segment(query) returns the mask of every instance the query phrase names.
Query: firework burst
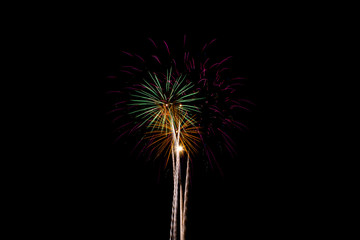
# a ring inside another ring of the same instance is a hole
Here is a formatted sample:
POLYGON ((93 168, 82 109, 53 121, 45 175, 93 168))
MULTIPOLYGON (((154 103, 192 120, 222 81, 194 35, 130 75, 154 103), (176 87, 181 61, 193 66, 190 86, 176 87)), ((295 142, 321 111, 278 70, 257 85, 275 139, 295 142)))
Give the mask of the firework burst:
POLYGON ((185 223, 189 173, 189 163, 194 157, 205 156, 212 167, 214 162, 220 168, 215 158, 214 149, 227 150, 232 156, 236 153, 235 148, 235 142, 228 133, 236 129, 242 130, 247 128, 244 124, 235 119, 238 111, 249 111, 249 106, 253 104, 251 101, 236 97, 235 92, 243 85, 242 78, 231 76, 231 69, 225 65, 233 58, 230 56, 215 60, 208 57, 208 48, 215 44, 216 39, 209 41, 194 54, 187 50, 187 40, 185 34, 183 43, 184 51, 181 57, 173 55, 166 41, 157 42, 149 37, 149 42, 158 53, 145 57, 122 50, 123 55, 132 59, 134 65, 121 66, 120 73, 125 74, 123 91, 111 91, 111 93, 119 93, 124 98, 118 100, 110 113, 123 113, 114 117, 114 122, 122 122, 117 129, 120 133, 117 140, 126 135, 138 135, 139 139, 134 149, 138 148, 142 144, 140 154, 147 152, 149 157, 153 155, 157 158, 164 157, 166 167, 171 158, 172 162, 174 187, 170 234, 170 239, 177 239, 177 216, 180 215, 180 240, 185 239, 185 223), (181 177, 182 154, 186 159, 186 173, 185 194, 184 196, 181 177), (180 205, 180 213, 178 213, 178 205, 180 205))
POLYGON ((188 116, 193 112, 199 112, 199 108, 191 103, 201 99, 195 97, 198 93, 197 91, 189 92, 195 85, 191 83, 184 84, 185 75, 175 79, 171 75, 171 68, 163 82, 159 80, 155 73, 153 74, 149 73, 149 75, 154 82, 150 82, 144 79, 144 84, 141 84, 134 94, 131 94, 132 97, 130 106, 135 106, 137 109, 129 113, 132 114, 136 114, 136 118, 141 118, 141 123, 139 127, 147 123, 147 127, 159 121, 165 126, 166 121, 170 120, 175 123, 178 118, 183 118, 192 123, 188 116), (164 86, 163 88, 162 83, 165 82, 164 86))

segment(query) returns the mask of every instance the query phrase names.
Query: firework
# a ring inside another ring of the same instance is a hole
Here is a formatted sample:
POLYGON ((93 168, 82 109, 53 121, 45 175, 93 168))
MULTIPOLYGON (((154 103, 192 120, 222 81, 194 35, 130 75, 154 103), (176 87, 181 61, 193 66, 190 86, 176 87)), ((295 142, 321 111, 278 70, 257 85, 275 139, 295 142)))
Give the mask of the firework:
POLYGON ((129 113, 132 114, 136 114, 136 118, 141 118, 141 122, 139 127, 147 123, 147 127, 150 127, 154 123, 161 122, 164 127, 167 120, 175 124, 179 118, 185 118, 187 121, 192 122, 188 116, 193 112, 199 112, 199 107, 190 104, 202 98, 193 97, 199 92, 196 91, 189 93, 189 90, 195 85, 191 83, 184 84, 185 75, 175 79, 171 77, 171 68, 166 77, 164 87, 162 85, 156 74, 149 73, 149 75, 154 82, 149 82, 144 79, 144 84, 141 84, 134 94, 131 94, 132 97, 130 105, 139 108, 129 113))
MULTIPOLYGON (((236 154, 235 143, 229 133, 234 129, 246 129, 245 125, 236 119, 236 111, 249 111, 249 106, 253 104, 250 100, 235 97, 235 93, 242 84, 242 78, 231 76, 231 69, 225 65, 233 58, 230 56, 215 60, 209 58, 207 52, 208 48, 215 44, 216 39, 211 40, 202 47, 198 53, 193 54, 186 49, 187 39, 185 34, 184 39, 184 54, 180 60, 172 55, 171 49, 166 41, 157 42, 149 37, 149 42, 159 53, 144 58, 136 53, 122 52, 125 56, 133 59, 135 65, 122 66, 120 73, 128 75, 128 80, 124 81, 123 99, 119 99, 110 113, 122 112, 126 114, 114 116, 114 122, 122 122, 117 129, 120 133, 117 140, 126 135, 134 135, 138 132, 139 139, 134 149, 142 145, 139 155, 147 152, 149 157, 164 158, 166 167, 172 159, 174 191, 173 196, 170 235, 170 239, 177 239, 177 226, 178 208, 180 204, 180 240, 185 239, 185 223, 187 207, 190 163, 192 158, 205 156, 212 167, 214 163, 220 168, 215 158, 214 149, 225 149, 232 155, 236 154), (183 155, 186 159, 185 193, 183 192, 181 168, 183 155), (157 69, 150 73, 149 69, 157 69)), ((110 93, 118 93, 117 90, 110 93)))

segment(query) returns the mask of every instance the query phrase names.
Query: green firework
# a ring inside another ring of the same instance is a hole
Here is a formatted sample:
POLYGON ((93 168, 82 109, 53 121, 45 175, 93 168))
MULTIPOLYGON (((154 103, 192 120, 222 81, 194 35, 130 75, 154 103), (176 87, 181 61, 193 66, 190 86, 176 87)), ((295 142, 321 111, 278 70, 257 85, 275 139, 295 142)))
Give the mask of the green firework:
MULTIPOLYGON (((132 97, 129 105, 137 107, 129 114, 134 114, 137 119, 139 119, 140 123, 139 127, 144 125, 150 128, 156 124, 164 126, 170 121, 175 125, 179 119, 186 120, 194 125, 195 121, 190 117, 200 110, 191 103, 202 98, 196 97, 198 92, 193 90, 194 84, 192 83, 185 83, 186 75, 181 75, 178 77, 172 79, 172 71, 171 69, 167 71, 166 78, 161 82, 156 75, 149 72, 149 78, 142 81, 144 81, 139 89, 131 95, 132 97)), ((162 128, 167 130, 166 126, 162 128)))

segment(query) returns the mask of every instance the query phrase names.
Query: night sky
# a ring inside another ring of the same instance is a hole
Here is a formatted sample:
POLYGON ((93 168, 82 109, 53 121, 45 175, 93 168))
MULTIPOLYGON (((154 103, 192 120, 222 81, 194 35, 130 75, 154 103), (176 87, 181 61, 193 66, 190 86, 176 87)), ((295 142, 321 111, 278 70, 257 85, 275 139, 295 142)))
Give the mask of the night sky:
POLYGON ((235 75, 247 77, 242 94, 256 104, 241 120, 250 128, 245 132, 238 131, 232 135, 237 144, 237 155, 234 159, 225 154, 217 156, 223 175, 216 168, 206 167, 204 163, 194 161, 192 172, 188 211, 187 240, 204 239, 257 239, 265 237, 279 237, 296 236, 307 226, 302 217, 307 205, 300 185, 304 178, 298 178, 303 168, 302 153, 298 150, 293 136, 299 128, 291 124, 296 116, 290 103, 293 87, 288 85, 292 75, 286 56, 296 48, 287 42, 292 36, 285 34, 271 22, 258 21, 254 18, 232 18, 227 25, 225 20, 218 22, 194 21, 183 22, 176 27, 168 27, 157 22, 128 25, 123 20, 109 19, 110 24, 87 26, 85 30, 74 31, 74 41, 69 40, 74 49, 69 59, 77 73, 68 76, 66 83, 71 90, 64 98, 70 106, 62 117, 66 123, 66 134, 57 155, 59 159, 53 162, 54 170, 60 177, 56 180, 55 189, 59 189, 53 215, 60 214, 55 225, 63 235, 74 230, 76 236, 104 239, 165 239, 169 238, 172 192, 172 176, 160 168, 161 162, 136 157, 132 150, 132 140, 123 139, 113 145, 115 136, 113 132, 116 126, 111 123, 112 118, 106 114, 112 103, 105 93, 115 86, 106 79, 121 63, 120 50, 136 50, 146 55, 146 49, 143 45, 149 37, 159 40, 165 40, 173 46, 182 40, 185 33, 193 46, 216 38, 215 52, 222 56, 233 56, 231 64, 235 75))

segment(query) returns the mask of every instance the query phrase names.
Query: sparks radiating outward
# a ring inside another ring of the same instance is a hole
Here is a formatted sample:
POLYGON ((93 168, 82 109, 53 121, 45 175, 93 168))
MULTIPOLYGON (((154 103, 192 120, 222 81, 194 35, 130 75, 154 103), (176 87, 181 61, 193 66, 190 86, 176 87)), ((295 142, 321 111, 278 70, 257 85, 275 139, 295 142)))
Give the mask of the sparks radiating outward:
POLYGON ((144 125, 146 122, 148 127, 153 123, 162 122, 164 125, 169 117, 173 121, 180 117, 184 117, 185 119, 190 121, 187 114, 194 112, 199 112, 199 107, 190 104, 195 101, 201 99, 194 97, 199 92, 195 91, 190 93, 188 92, 193 88, 194 84, 190 83, 184 84, 185 75, 175 79, 171 79, 171 68, 169 73, 167 75, 165 80, 165 90, 161 85, 160 81, 156 75, 149 74, 153 82, 144 81, 145 83, 139 86, 135 93, 131 95, 133 97, 130 105, 135 106, 139 109, 130 112, 131 115, 136 113, 136 117, 142 119, 140 126, 144 125))
MULTIPOLYGON (((214 61, 207 56, 207 48, 215 43, 215 38, 204 45, 194 58, 186 48, 186 34, 184 40, 184 55, 180 61, 172 54, 166 40, 159 43, 149 38, 151 44, 160 54, 152 55, 147 58, 134 53, 122 51, 124 55, 133 59, 137 65, 122 66, 120 72, 129 76, 124 78, 124 87, 122 91, 111 91, 111 93, 121 93, 122 98, 109 113, 126 112, 122 115, 115 115, 113 122, 125 121, 118 128, 120 132, 117 140, 126 135, 135 135, 138 131, 139 139, 135 147, 143 146, 139 154, 147 152, 149 157, 155 154, 155 158, 164 157, 166 167, 172 159, 173 178, 174 188, 170 232, 170 240, 176 240, 179 227, 180 231, 180 239, 185 240, 186 214, 187 209, 190 168, 189 164, 194 157, 205 156, 212 167, 214 162, 220 170, 213 149, 220 148, 222 143, 231 155, 235 154, 235 144, 229 133, 236 128, 241 130, 247 127, 235 118, 239 110, 244 111, 249 111, 247 105, 253 104, 248 99, 236 98, 234 94, 242 84, 239 77, 232 77, 229 72, 230 68, 224 66, 232 57, 227 57, 214 61), (181 166, 186 167, 185 184, 185 191, 184 193, 181 166), (178 217, 180 218, 180 223, 178 228, 178 217), (152 72, 148 69, 157 69, 152 72)), ((108 78, 117 78, 113 75, 108 78)))

